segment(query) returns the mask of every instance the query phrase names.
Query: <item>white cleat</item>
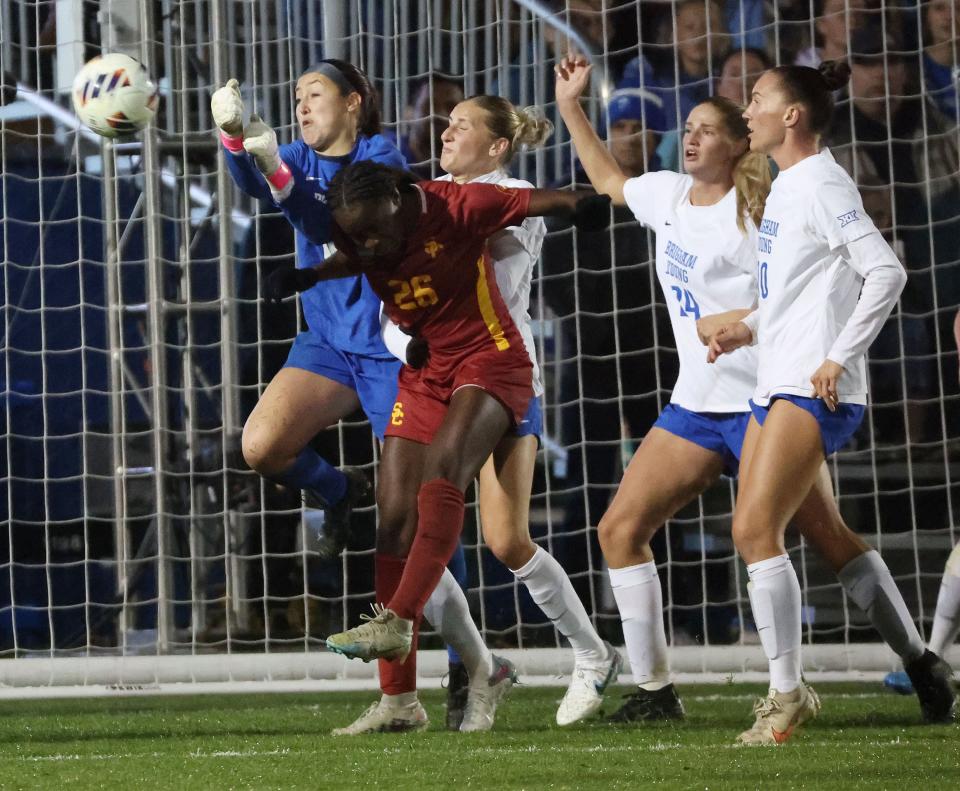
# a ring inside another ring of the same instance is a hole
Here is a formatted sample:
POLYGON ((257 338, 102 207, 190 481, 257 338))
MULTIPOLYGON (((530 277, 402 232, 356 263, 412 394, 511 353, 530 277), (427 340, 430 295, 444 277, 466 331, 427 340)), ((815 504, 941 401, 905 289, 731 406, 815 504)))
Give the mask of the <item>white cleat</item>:
POLYGON ((460 732, 473 732, 488 731, 493 727, 496 708, 503 698, 518 680, 515 667, 509 660, 493 655, 493 672, 490 676, 475 683, 470 683, 463 719, 459 728, 460 732))
POLYGON ((348 657, 361 659, 365 662, 380 658, 391 660, 402 661, 406 659, 411 649, 413 621, 401 618, 393 611, 375 603, 372 607, 375 616, 360 615, 360 619, 365 622, 359 626, 341 633, 330 635, 326 641, 326 647, 330 650, 348 657))
POLYGON ((821 707, 820 701, 814 690, 802 682, 797 689, 786 694, 771 689, 767 697, 756 701, 754 705, 755 722, 752 727, 738 736, 737 743, 748 746, 774 746, 782 744, 789 740, 797 728, 818 715, 821 707))
POLYGON ((607 642, 603 642, 607 650, 607 658, 598 664, 581 664, 575 666, 572 680, 557 712, 556 723, 561 726, 569 725, 587 718, 598 712, 602 704, 603 694, 608 685, 617 679, 623 662, 620 653, 607 642))
POLYGON ((387 703, 382 700, 373 703, 356 721, 345 727, 334 729, 331 733, 335 736, 348 736, 375 733, 392 733, 415 732, 425 730, 429 723, 427 714, 419 700, 407 705, 398 706, 387 703))

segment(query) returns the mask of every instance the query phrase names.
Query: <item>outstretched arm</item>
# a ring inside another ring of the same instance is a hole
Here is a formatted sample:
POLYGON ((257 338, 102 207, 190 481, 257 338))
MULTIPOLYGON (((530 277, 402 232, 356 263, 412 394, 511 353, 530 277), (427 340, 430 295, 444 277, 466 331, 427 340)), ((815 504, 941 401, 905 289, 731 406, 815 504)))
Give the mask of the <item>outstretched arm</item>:
POLYGON ((358 266, 348 257, 340 251, 336 251, 331 255, 327 256, 322 264, 314 267, 300 268, 291 267, 275 270, 265 279, 262 290, 263 298, 272 302, 280 302, 285 298, 309 289, 320 281, 356 276, 360 271, 358 266))
POLYGON ((623 189, 626 178, 622 170, 597 134, 583 110, 579 101, 589 81, 592 66, 581 55, 564 58, 556 67, 556 79, 555 92, 558 109, 568 129, 580 160, 592 185, 601 193, 609 195, 615 205, 625 205, 623 189))
POLYGON ((581 231, 599 231, 608 227, 610 219, 610 198, 606 195, 599 195, 587 190, 575 190, 571 191, 534 189, 530 191, 530 199, 526 216, 554 216, 568 219, 581 231))

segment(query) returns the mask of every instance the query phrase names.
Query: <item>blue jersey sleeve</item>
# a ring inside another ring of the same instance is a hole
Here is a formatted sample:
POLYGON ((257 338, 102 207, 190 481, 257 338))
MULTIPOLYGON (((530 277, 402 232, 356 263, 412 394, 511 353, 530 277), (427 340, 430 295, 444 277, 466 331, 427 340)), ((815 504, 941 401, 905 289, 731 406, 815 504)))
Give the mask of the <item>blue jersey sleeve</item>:
POLYGON ((263 200, 271 200, 271 195, 269 187, 250 156, 246 152, 235 154, 224 149, 223 154, 229 172, 235 183, 242 191, 251 196, 263 200))

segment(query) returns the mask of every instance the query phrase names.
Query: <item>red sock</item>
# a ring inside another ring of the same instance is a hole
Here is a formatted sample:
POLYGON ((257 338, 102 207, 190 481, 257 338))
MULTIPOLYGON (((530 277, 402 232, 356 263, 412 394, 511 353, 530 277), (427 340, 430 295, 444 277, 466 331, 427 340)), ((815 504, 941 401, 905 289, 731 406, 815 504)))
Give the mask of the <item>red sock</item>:
POLYGON ((388 606, 402 618, 419 618, 427 601, 438 583, 455 549, 462 530, 464 517, 464 493, 446 479, 436 479, 422 484, 418 497, 419 518, 417 532, 406 563, 400 583, 388 606))
MULTIPOLYGON (((401 663, 379 659, 378 664, 381 691, 391 695, 415 691, 417 687, 416 678, 416 653, 419 619, 414 624, 413 642, 410 653, 405 661, 401 663)), ((375 580, 376 602, 381 603, 389 601, 393 596, 402 577, 406 559, 380 553, 375 553, 375 580)))

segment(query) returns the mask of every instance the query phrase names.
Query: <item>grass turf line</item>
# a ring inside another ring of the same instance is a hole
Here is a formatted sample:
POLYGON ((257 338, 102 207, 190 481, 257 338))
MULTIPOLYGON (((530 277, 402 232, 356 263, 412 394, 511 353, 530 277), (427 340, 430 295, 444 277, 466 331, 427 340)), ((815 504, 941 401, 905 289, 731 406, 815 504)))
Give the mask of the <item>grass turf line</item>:
MULTIPOLYGON (((371 692, 13 701, 0 703, 0 788, 54 788, 68 783, 74 788, 364 788, 413 789, 690 788, 888 788, 906 791, 960 787, 960 727, 922 726, 915 699, 892 696, 873 684, 822 684, 817 687, 824 704, 823 714, 783 748, 734 748, 733 740, 751 721, 751 699, 763 689, 751 685, 687 686, 681 690, 689 716, 682 724, 613 727, 592 722, 560 730, 553 721, 562 688, 516 688, 502 706, 495 731, 484 734, 459 734, 443 731, 443 693, 432 690, 421 695, 432 721, 428 733, 334 738, 328 732, 353 720, 377 695, 371 692)), ((608 713, 620 703, 616 691, 606 699, 608 713)))

